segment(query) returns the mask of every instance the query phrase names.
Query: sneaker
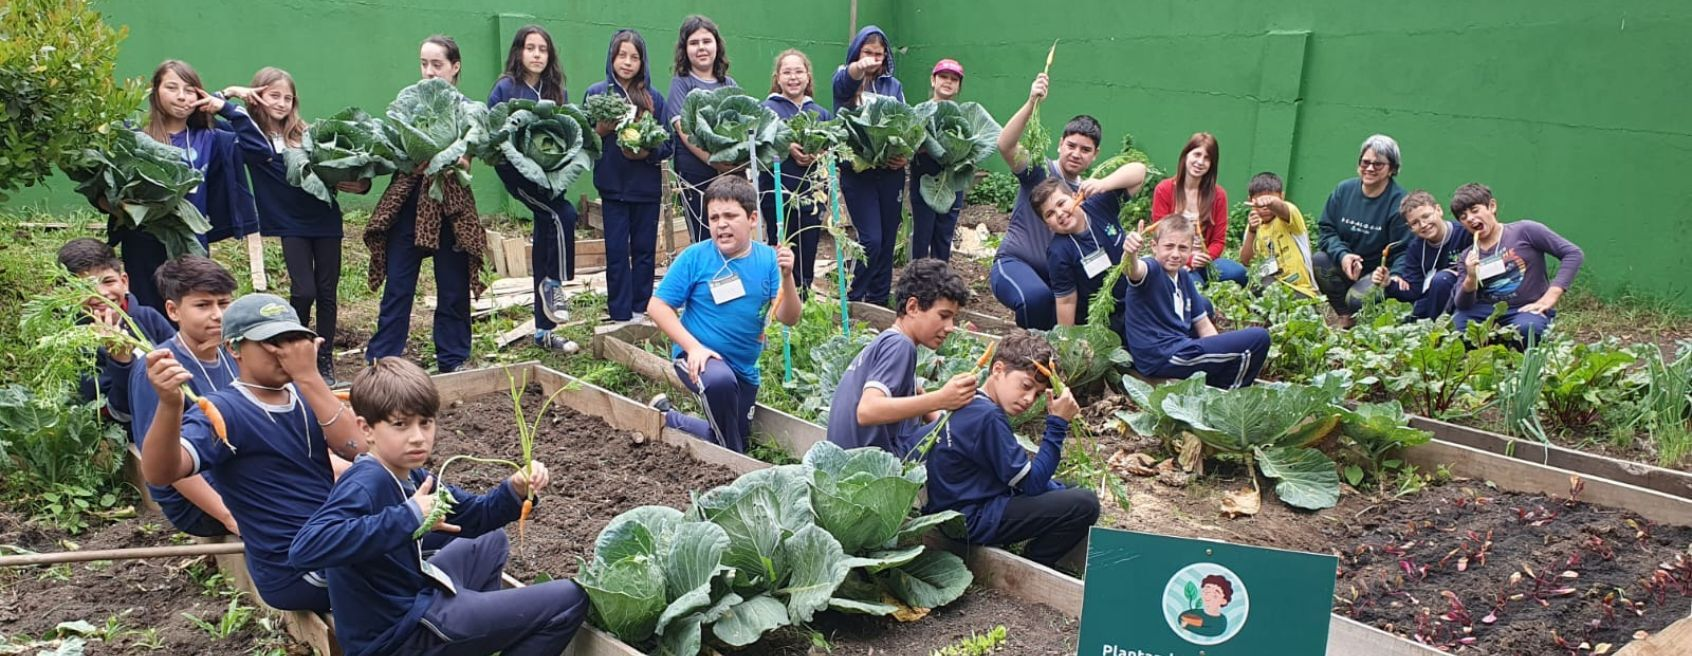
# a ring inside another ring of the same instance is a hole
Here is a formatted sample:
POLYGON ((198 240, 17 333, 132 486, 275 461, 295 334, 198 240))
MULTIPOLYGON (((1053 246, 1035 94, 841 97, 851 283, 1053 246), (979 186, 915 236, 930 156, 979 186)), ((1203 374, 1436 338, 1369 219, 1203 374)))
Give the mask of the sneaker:
POLYGON ((560 282, 552 278, 544 278, 540 284, 539 296, 535 301, 540 304, 543 314, 555 323, 564 323, 570 321, 569 300, 560 282))
POLYGON ((537 331, 533 339, 535 345, 546 349, 558 351, 568 354, 574 354, 580 350, 579 345, 574 341, 550 331, 537 331))
POLYGON ((667 413, 673 410, 673 405, 666 394, 660 393, 655 396, 649 401, 648 405, 654 409, 662 413, 667 413))
POLYGON ((634 312, 631 318, 627 323, 649 326, 655 325, 645 312, 634 312))

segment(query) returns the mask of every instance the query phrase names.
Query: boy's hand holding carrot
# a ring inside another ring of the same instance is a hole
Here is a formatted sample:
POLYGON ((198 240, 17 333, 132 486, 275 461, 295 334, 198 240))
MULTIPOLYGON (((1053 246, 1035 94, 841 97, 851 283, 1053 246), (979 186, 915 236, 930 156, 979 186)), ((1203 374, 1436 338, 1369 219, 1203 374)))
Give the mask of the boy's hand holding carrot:
POLYGON ((509 480, 514 490, 519 498, 528 498, 546 488, 550 481, 549 469, 539 460, 533 460, 529 465, 526 471, 519 471, 511 476, 509 480))
POLYGON ((1078 414, 1080 409, 1071 389, 1065 389, 1062 394, 1051 400, 1048 405, 1048 413, 1055 416, 1071 422, 1078 414))
POLYGON ((183 387, 194 377, 175 358, 169 349, 161 348, 147 353, 145 360, 149 382, 153 386, 162 408, 175 408, 176 414, 180 414, 183 403, 183 387))

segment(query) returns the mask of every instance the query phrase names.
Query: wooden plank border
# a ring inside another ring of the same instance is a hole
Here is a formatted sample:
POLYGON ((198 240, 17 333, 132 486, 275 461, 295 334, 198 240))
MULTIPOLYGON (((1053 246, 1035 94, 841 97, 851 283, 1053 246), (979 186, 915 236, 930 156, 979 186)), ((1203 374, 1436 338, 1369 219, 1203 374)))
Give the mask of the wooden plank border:
POLYGON ((1437 440, 1542 465, 1570 470, 1683 498, 1692 499, 1692 472, 1673 470, 1633 461, 1618 459, 1559 446, 1514 438, 1507 435, 1420 416, 1412 416, 1411 423, 1414 427, 1431 432, 1437 440))

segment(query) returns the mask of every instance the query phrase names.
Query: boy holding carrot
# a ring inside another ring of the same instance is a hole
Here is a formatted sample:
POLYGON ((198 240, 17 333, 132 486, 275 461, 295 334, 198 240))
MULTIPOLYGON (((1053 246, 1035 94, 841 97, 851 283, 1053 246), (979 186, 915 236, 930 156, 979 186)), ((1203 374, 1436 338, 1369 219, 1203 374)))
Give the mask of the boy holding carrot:
MULTIPOLYGON (((1062 180, 1050 177, 1036 185, 1030 193, 1030 201, 1054 235, 1047 249, 1047 265, 1056 306, 1058 325, 1071 326, 1086 322, 1091 298, 1102 291, 1119 300, 1125 292, 1125 283, 1119 278, 1111 290, 1101 290, 1107 271, 1118 264, 1125 255, 1137 253, 1143 240, 1140 230, 1124 231, 1118 221, 1118 213, 1127 196, 1135 192, 1144 178, 1135 171, 1124 167, 1106 177, 1100 190, 1091 194, 1072 194, 1062 180)), ((1111 316, 1110 327, 1120 338, 1123 334, 1124 305, 1118 302, 1111 316)))
POLYGON ((762 378, 758 362, 768 315, 791 327, 801 316, 801 304, 792 273, 795 255, 786 244, 773 248, 750 238, 758 220, 758 197, 749 180, 738 176, 724 176, 709 184, 702 197, 709 239, 689 246, 672 264, 645 310, 655 323, 672 341, 675 372, 689 390, 701 396, 707 419, 702 420, 674 410, 665 394, 655 397, 650 404, 665 414, 667 425, 744 454, 752 410, 762 378))
POLYGON ((1046 339, 1019 329, 1001 340, 985 384, 965 406, 955 412, 929 454, 926 513, 955 509, 964 515, 971 544, 1006 545, 1028 540, 1024 556, 1049 567, 1082 542, 1101 511, 1096 494, 1084 488, 1067 489, 1052 478, 1062 457, 1061 452, 1069 427, 1079 408, 1070 390, 1060 390, 1037 364, 1051 361, 1056 355, 1046 339), (1017 442, 1009 418, 1028 410, 1042 393, 1048 397, 1048 415, 1039 451, 1032 459, 1017 442))
POLYGON ((432 380, 420 367, 399 357, 384 357, 357 375, 349 393, 355 422, 369 447, 341 476, 327 501, 309 518, 291 542, 290 563, 300 570, 325 569, 335 612, 337 640, 349 656, 381 654, 557 654, 563 651, 586 616, 587 597, 575 582, 560 580, 521 588, 503 589, 500 575, 509 554, 508 536, 500 528, 521 518, 524 502, 550 482, 546 465, 536 460, 485 495, 474 495, 451 486, 452 510, 438 515, 434 476, 422 468, 433 450, 440 399, 432 380), (438 516, 428 530, 452 533, 460 537, 425 561, 418 533, 421 525, 438 516))
POLYGON ((1126 311, 1127 345, 1137 371, 1146 376, 1161 378, 1186 378, 1202 371, 1209 386, 1232 389, 1253 384, 1270 348, 1270 336, 1264 328, 1254 327, 1220 334, 1210 320, 1211 304, 1199 293, 1186 267, 1193 248, 1194 222, 1180 215, 1169 215, 1154 224, 1153 256, 1136 260, 1128 273, 1128 292, 1124 300, 1126 311))
MULTIPOLYGON (((121 332, 149 343, 158 343, 170 338, 177 330, 157 310, 141 304, 129 290, 129 279, 121 261, 109 245, 93 238, 78 238, 65 243, 57 252, 57 262, 73 276, 88 280, 100 297, 90 297, 84 302, 85 322, 102 335, 114 336, 121 332), (136 335, 129 322, 122 320, 127 313, 141 333, 136 335)), ((102 348, 95 353, 95 375, 85 375, 79 385, 80 398, 87 403, 104 397, 108 415, 129 430, 128 372, 133 357, 128 348, 102 348)))
POLYGON ((146 354, 144 368, 158 398, 156 415, 142 445, 141 472, 151 485, 169 485, 198 474, 211 473, 243 537, 248 570, 263 600, 277 609, 328 612, 330 601, 322 574, 290 566, 287 553, 297 531, 328 497, 337 467, 361 453, 362 436, 317 368, 316 353, 322 339, 302 325, 290 304, 272 294, 250 294, 234 301, 221 314, 221 341, 241 374, 230 386, 200 397, 196 406, 184 410, 184 387, 202 373, 193 362, 183 363, 170 348, 161 348, 146 354))
POLYGON ((966 283, 944 262, 931 258, 912 261, 900 275, 896 295, 897 318, 855 357, 834 392, 827 428, 828 440, 844 448, 879 447, 902 457, 928 432, 921 424, 937 421, 942 410, 955 410, 969 403, 976 390, 976 373, 959 373, 939 389, 925 393, 918 389, 915 376, 918 344, 936 350, 956 328, 955 317, 971 296, 966 283))
POLYGON ((1417 319, 1433 319, 1450 311, 1459 270, 1459 257, 1473 245, 1473 235, 1444 217, 1444 209, 1428 191, 1418 189, 1405 197, 1400 206, 1400 213, 1415 239, 1408 239, 1402 244, 1403 254, 1389 270, 1384 263, 1372 273, 1372 280, 1388 297, 1413 304, 1412 316, 1417 319))
MULTIPOLYGON (((156 269, 156 289, 164 300, 165 309, 181 328, 164 340, 148 342, 158 349, 168 351, 173 359, 194 374, 185 385, 201 397, 232 387, 240 372, 236 361, 221 347, 223 315, 232 302, 237 283, 229 271, 211 259, 198 256, 183 256, 166 261, 156 269)), ((181 478, 168 485, 149 485, 148 491, 170 523, 179 531, 201 537, 240 535, 238 524, 216 489, 213 476, 206 472, 181 478)), ((125 372, 123 406, 133 414, 133 441, 138 449, 145 449, 145 438, 159 413, 160 397, 149 382, 147 366, 131 366, 125 372)))
POLYGON ((1240 263, 1248 267, 1258 260, 1257 277, 1266 285, 1279 282, 1310 298, 1319 298, 1310 267, 1311 253, 1307 224, 1298 207, 1284 198, 1284 184, 1280 176, 1271 172, 1262 172, 1253 177, 1248 184, 1250 211, 1239 255, 1240 263))

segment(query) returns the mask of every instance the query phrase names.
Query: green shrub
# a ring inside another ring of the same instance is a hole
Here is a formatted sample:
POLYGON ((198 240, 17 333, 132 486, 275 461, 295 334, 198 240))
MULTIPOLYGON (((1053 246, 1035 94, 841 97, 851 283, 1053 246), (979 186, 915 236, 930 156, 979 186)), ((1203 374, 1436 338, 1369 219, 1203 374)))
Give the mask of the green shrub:
POLYGON ((118 43, 127 36, 127 28, 114 29, 102 22, 98 13, 82 0, 16 0, 0 4, 0 115, 4 116, 0 129, 0 201, 7 200, 7 192, 36 184, 49 175, 53 167, 61 165, 110 132, 109 124, 128 115, 138 107, 143 94, 139 80, 118 80, 114 73, 118 43))
POLYGON ((1019 185, 1015 178, 1008 173, 992 172, 968 190, 966 194, 966 203, 974 205, 992 205, 1002 212, 1010 212, 1017 197, 1019 185))

